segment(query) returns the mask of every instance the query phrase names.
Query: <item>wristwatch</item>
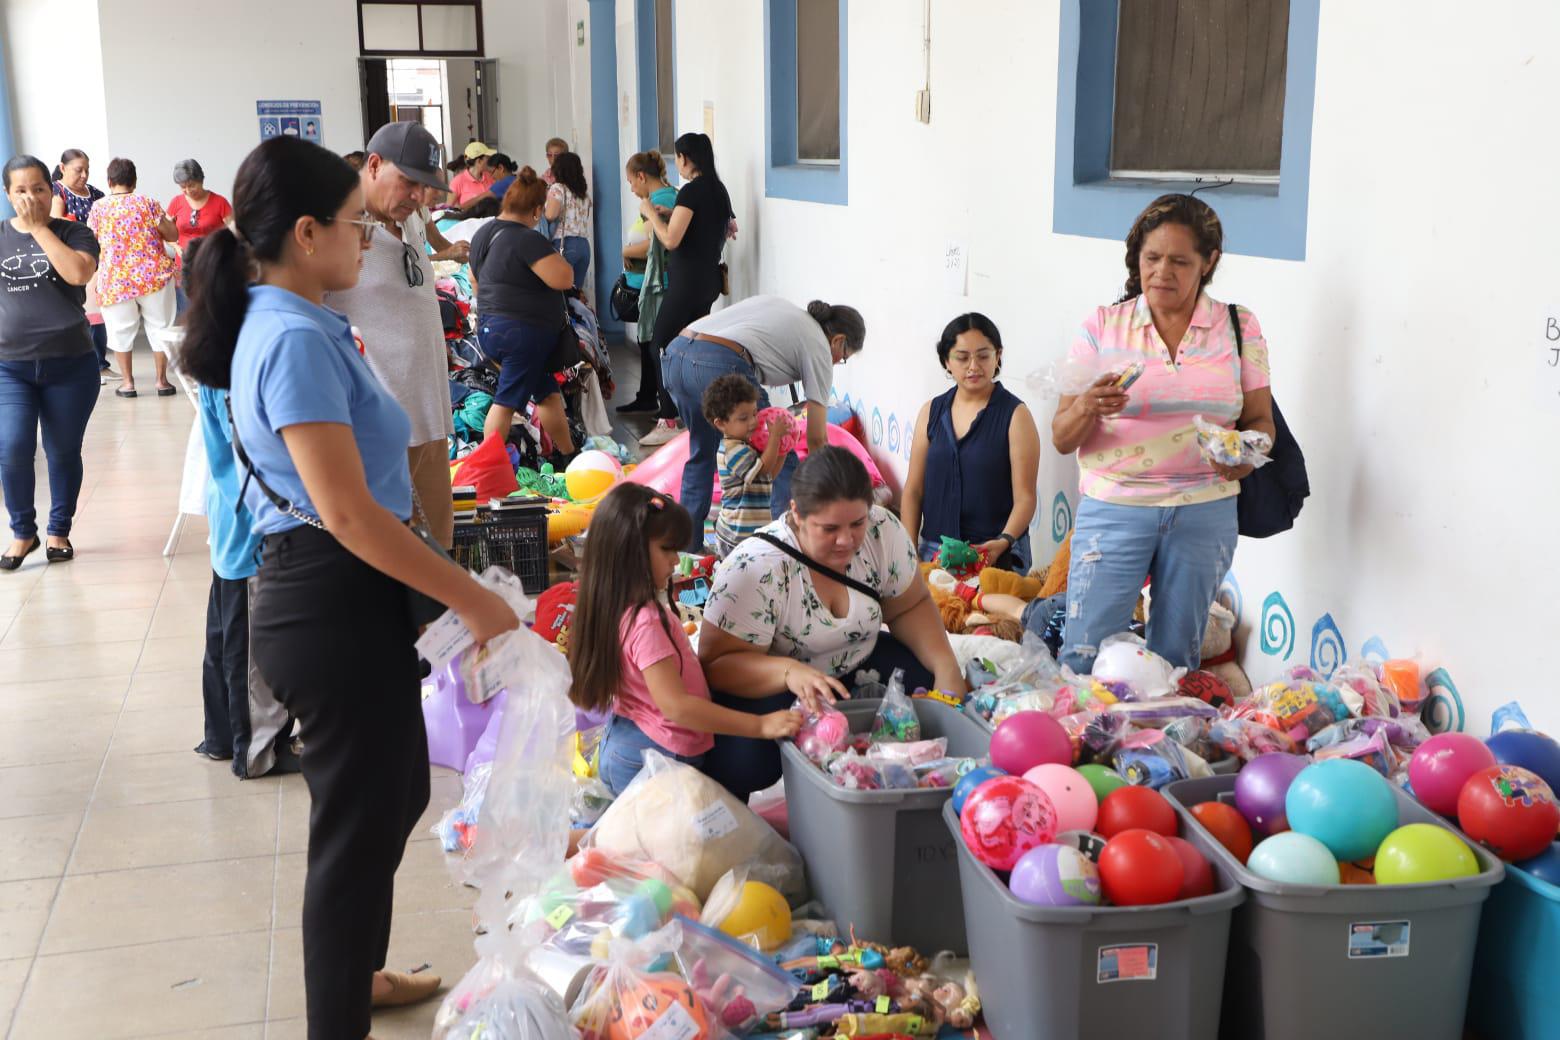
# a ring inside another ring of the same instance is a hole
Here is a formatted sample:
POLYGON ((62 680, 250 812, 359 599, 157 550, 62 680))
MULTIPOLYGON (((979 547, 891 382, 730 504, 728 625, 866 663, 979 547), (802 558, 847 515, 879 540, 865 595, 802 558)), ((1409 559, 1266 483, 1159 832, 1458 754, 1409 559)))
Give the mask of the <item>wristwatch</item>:
POLYGON ((1015 544, 1016 540, 1013 536, 1005 532, 1001 532, 996 537, 1006 542, 1010 549, 1015 544))

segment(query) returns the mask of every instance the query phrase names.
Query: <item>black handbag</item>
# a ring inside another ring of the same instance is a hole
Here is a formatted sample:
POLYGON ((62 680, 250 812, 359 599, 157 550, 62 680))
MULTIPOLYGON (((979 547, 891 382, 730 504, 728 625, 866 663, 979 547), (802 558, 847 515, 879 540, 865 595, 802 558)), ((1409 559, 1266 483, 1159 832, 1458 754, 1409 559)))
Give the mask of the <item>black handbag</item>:
MULTIPOLYGON (((1247 537, 1265 538, 1291 529, 1310 491, 1304 455, 1285 420, 1275 398, 1272 405, 1275 435, 1270 457, 1272 461, 1241 479, 1237 505, 1239 534, 1247 537)), ((1236 305, 1229 304, 1229 313, 1239 352, 1243 353, 1243 342, 1236 305)))
MULTIPOLYGON (((260 490, 278 511, 320 531, 328 531, 321 519, 303 511, 273 490, 257 472, 242 445, 233 418, 230 398, 227 405, 229 426, 236 457, 245 470, 245 484, 252 478, 260 490)), ((441 617, 448 610, 443 603, 409 586, 403 585, 407 592, 409 612, 414 626, 420 629, 441 617)), ((429 549, 445 559, 453 562, 453 558, 422 524, 409 524, 411 530, 429 549)), ((415 487, 411 490, 416 511, 425 517, 415 487)), ((240 487, 238 508, 242 508, 243 491, 240 487)))
POLYGON ((609 309, 614 318, 624 323, 637 323, 639 319, 640 290, 628 285, 626 271, 621 273, 611 290, 609 296, 609 309))
POLYGON ((554 373, 564 371, 575 366, 586 359, 580 344, 579 337, 572 324, 566 320, 563 326, 559 331, 558 338, 546 361, 547 372, 554 373))

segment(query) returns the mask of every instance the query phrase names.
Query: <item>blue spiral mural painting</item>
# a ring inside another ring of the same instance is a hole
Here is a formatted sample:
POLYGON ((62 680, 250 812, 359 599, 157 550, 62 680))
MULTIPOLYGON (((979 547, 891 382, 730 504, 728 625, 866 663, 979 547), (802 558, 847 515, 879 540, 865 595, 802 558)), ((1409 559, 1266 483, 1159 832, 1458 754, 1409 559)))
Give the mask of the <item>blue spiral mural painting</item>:
POLYGON ((1310 667, 1324 678, 1328 678, 1347 658, 1346 644, 1336 623, 1330 613, 1325 613, 1316 622, 1312 630, 1310 653, 1310 667))
POLYGON ((843 399, 843 405, 848 411, 855 412, 855 407, 848 392, 843 399))
POLYGON ((1360 655, 1363 660, 1378 664, 1391 658, 1390 652, 1382 639, 1378 636, 1372 636, 1365 641, 1361 648, 1360 655))
POLYGON ((1263 654, 1287 660, 1293 652, 1295 640, 1295 624, 1293 616, 1281 592, 1273 591, 1264 599, 1259 620, 1260 643, 1263 654))
POLYGON ((1054 542, 1060 544, 1072 527, 1073 517, 1071 506, 1064 492, 1059 491, 1054 498, 1051 511, 1051 535, 1054 542))
POLYGON ((1239 584, 1232 571, 1227 574, 1217 590, 1215 599, 1231 611, 1237 620, 1241 618, 1243 611, 1243 598, 1239 584))
POLYGON ((871 442, 874 446, 882 444, 884 433, 884 422, 880 409, 874 407, 871 419, 871 442))
POLYGON ((1466 722, 1464 705, 1457 688, 1446 668, 1437 668, 1424 677, 1428 695, 1421 711, 1421 719, 1432 733, 1463 732, 1466 722))
POLYGON ((899 421, 896 413, 890 413, 887 429, 887 448, 892 453, 898 453, 900 449, 901 430, 899 421))
POLYGON ((830 404, 838 404, 840 399, 838 388, 834 386, 831 386, 830 391, 830 404))

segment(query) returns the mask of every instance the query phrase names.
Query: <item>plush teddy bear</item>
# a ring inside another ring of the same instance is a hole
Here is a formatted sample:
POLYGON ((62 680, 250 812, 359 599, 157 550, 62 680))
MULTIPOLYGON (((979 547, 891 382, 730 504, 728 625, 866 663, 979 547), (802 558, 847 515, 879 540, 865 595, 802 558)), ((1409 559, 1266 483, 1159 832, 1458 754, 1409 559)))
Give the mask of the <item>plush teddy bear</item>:
POLYGON ((1201 669, 1215 675, 1227 685, 1232 695, 1238 700, 1249 696, 1252 691, 1251 682, 1241 667, 1233 642, 1233 634, 1236 623, 1235 615, 1221 603, 1215 601, 1210 607, 1209 618, 1201 649, 1201 669))

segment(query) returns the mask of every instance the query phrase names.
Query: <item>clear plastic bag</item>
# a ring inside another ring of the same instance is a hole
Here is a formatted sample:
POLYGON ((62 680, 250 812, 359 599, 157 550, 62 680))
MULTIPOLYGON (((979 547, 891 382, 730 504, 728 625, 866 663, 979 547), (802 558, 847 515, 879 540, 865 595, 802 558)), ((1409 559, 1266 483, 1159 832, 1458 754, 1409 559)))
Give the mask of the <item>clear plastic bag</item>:
POLYGON ((639 940, 616 940, 610 943, 606 965, 595 972, 570 1009, 570 1020, 582 1040, 709 1040, 722 1035, 719 1019, 696 993, 691 983, 671 970, 682 941, 682 929, 674 923, 639 940))
POLYGON ((1263 754, 1276 751, 1292 753, 1297 749, 1293 738, 1267 725, 1244 716, 1228 715, 1211 724, 1207 737, 1211 742, 1226 753, 1247 762, 1263 754))
POLYGON ((1119 633, 1108 637, 1101 642, 1091 670, 1092 678, 1109 685, 1122 684, 1133 694, 1131 699, 1144 700, 1174 695, 1187 669, 1173 667, 1166 659, 1148 649, 1142 637, 1129 633, 1119 633))
POLYGON ((440 839, 443 850, 447 853, 467 853, 475 842, 481 805, 486 793, 492 770, 491 763, 481 763, 466 774, 463 780, 463 795, 460 803, 445 813, 431 830, 440 839))
POLYGON ((1116 771, 1131 784, 1157 790, 1176 780, 1212 776, 1212 770, 1202 758, 1156 730, 1142 730, 1121 741, 1113 756, 1113 765, 1116 771))
POLYGON ((947 757, 948 742, 946 736, 933 739, 904 743, 874 743, 868 752, 868 757, 881 762, 915 767, 947 757))
POLYGON ((676 911, 698 913, 699 900, 656 865, 614 857, 593 850, 571 859, 566 870, 555 873, 536 894, 518 900, 511 913, 507 929, 524 946, 540 946, 575 957, 603 958, 612 939, 643 937, 663 926, 676 911))
POLYGON ((614 800, 610 791, 600 779, 594 776, 582 779, 576 775, 570 805, 570 826, 575 829, 583 829, 588 828, 598 821, 614 800))
POLYGON ((1110 373, 1116 375, 1116 385, 1123 390, 1129 389, 1146 368, 1143 362, 1105 364, 1099 360, 1091 360, 1069 357, 1035 370, 1026 377, 1026 383, 1031 392, 1043 400, 1056 400, 1064 396, 1078 396, 1087 391, 1105 374, 1110 373))
POLYGON ((1353 716, 1339 691, 1322 682, 1290 680, 1273 683, 1256 691, 1251 698, 1237 707, 1237 712, 1287 735, 1297 745, 1336 722, 1353 716))
POLYGON ((669 759, 655 750, 646 751, 642 770, 583 839, 581 849, 596 848, 627 858, 659 863, 702 900, 725 872, 745 863, 752 878, 777 888, 794 905, 807 897, 801 855, 747 806, 693 767, 669 759))
POLYGON ((1109 706, 1107 710, 1125 720, 1131 725, 1145 729, 1161 729, 1176 721, 1189 718, 1214 719, 1218 718, 1218 710, 1211 705, 1199 699, 1187 697, 1171 696, 1148 701, 1120 702, 1109 706))
POLYGON ((774 962, 715 929, 680 916, 671 925, 681 933, 681 942, 676 951, 676 962, 684 978, 691 983, 696 994, 718 1017, 721 1027, 730 1034, 741 1036, 757 1027, 765 1016, 787 1007, 799 990, 796 980, 777 966, 774 962))
POLYGON ((917 785, 914 770, 908 765, 870 758, 851 749, 833 759, 828 766, 828 772, 836 784, 848 790, 914 789, 917 785))
POLYGON ((1398 697, 1390 688, 1380 682, 1373 669, 1367 664, 1346 663, 1335 670, 1328 682, 1339 688, 1347 703, 1358 697, 1359 704, 1348 703, 1354 714, 1387 718, 1397 718, 1403 713, 1398 697))
POLYGON ((903 671, 896 668, 891 677, 871 729, 871 739, 873 743, 890 742, 910 743, 921 740, 921 725, 913 704, 905 692, 903 671))
POLYGON ((524 968, 511 967, 498 959, 487 957, 478 961, 446 996, 436 1016, 433 1033, 434 1040, 572 1040, 574 1035, 560 997, 524 968))
POLYGON ((1194 421, 1199 448, 1204 459, 1225 466, 1250 465, 1259 469, 1271 461, 1272 439, 1267 434, 1254 430, 1240 431, 1229 429, 1209 421, 1199 415, 1194 417, 1194 421))
MULTIPOLYGON (((797 747, 814 763, 822 765, 833 756, 851 745, 852 733, 848 718, 836 709, 820 703, 818 711, 805 715, 803 725, 794 738, 797 747)), ((799 703, 795 710, 803 711, 799 703)))

